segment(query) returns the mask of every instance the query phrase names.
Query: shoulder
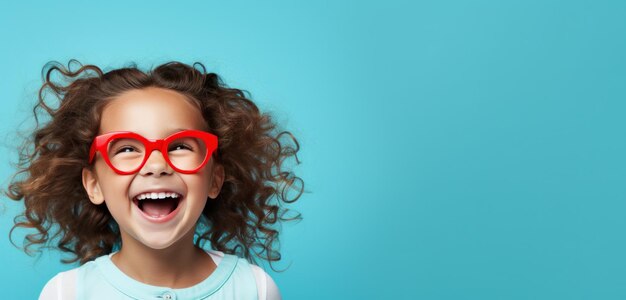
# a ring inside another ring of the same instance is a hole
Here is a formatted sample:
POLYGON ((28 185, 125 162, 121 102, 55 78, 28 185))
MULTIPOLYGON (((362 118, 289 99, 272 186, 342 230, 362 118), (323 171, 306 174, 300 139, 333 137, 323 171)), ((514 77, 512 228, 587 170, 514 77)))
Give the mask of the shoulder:
POLYGON ((75 294, 76 279, 78 270, 78 267, 70 270, 59 273, 50 279, 46 284, 40 293, 39 300, 73 299, 75 294))
POLYGON ((269 274, 260 267, 251 263, 250 265, 254 274, 257 285, 259 297, 259 300, 281 300, 282 298, 276 284, 269 274))
MULTIPOLYGON (((235 256, 233 256, 238 258, 238 260, 244 263, 249 265, 251 269, 254 276, 257 288, 259 300, 281 300, 282 298, 276 284, 269 274, 268 274, 260 267, 256 265, 249 263, 245 259, 235 256)), ((230 255, 216 250, 207 251, 214 261, 216 265, 223 259, 225 255, 230 255)))
POLYGON ((77 282, 80 281, 83 285, 85 276, 90 274, 94 274, 94 271, 97 270, 97 263, 93 260, 78 267, 62 272, 60 272, 49 280, 41 291, 39 298, 41 300, 64 299, 75 299, 77 292, 77 282))

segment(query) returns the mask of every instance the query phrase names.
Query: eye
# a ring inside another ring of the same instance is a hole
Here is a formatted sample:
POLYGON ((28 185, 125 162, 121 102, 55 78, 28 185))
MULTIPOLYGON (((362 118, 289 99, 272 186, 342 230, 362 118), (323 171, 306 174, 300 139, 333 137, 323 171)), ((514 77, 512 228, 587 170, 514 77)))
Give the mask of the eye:
POLYGON ((134 148, 136 147, 128 146, 120 146, 122 147, 118 147, 114 152, 116 155, 122 153, 127 153, 138 152, 138 149, 134 148))
POLYGON ((168 151, 173 151, 184 150, 193 151, 193 149, 191 146, 184 143, 174 143, 170 145, 168 151))

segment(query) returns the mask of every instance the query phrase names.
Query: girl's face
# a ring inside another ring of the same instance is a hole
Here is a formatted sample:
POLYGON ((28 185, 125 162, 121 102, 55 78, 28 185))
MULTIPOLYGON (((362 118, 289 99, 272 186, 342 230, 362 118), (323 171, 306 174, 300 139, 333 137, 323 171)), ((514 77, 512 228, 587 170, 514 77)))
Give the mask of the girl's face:
MULTIPOLYGON (((119 226, 124 244, 131 239, 153 249, 163 249, 169 247, 194 230, 208 197, 215 198, 219 193, 224 177, 223 168, 212 159, 195 174, 184 174, 176 172, 168 164, 160 151, 156 150, 149 154, 146 164, 136 173, 129 175, 119 175, 106 164, 101 153, 97 153, 92 171, 87 169, 83 169, 83 183, 91 201, 95 204, 105 203, 109 211, 119 226), (179 195, 177 208, 167 217, 157 221, 146 217, 147 205, 138 206, 137 196, 153 193, 175 193, 179 195)), ((150 139, 162 139, 176 132, 187 129, 206 130, 205 122, 198 108, 181 94, 167 89, 157 88, 129 91, 110 101, 105 107, 102 113, 99 135, 115 131, 131 131, 150 139)))

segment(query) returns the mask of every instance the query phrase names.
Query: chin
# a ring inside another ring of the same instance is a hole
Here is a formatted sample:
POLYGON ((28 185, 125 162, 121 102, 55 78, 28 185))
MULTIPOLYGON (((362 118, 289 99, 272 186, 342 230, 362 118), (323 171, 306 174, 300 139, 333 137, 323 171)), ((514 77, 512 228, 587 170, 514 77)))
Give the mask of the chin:
POLYGON ((162 236, 158 234, 150 234, 150 237, 141 239, 141 243, 148 247, 156 250, 160 250, 168 248, 175 244, 178 240, 179 239, 174 239, 170 236, 162 236))
POLYGON ((150 248, 156 250, 161 250, 166 249, 173 245, 175 243, 169 243, 165 244, 161 243, 152 243, 146 242, 143 244, 150 248))

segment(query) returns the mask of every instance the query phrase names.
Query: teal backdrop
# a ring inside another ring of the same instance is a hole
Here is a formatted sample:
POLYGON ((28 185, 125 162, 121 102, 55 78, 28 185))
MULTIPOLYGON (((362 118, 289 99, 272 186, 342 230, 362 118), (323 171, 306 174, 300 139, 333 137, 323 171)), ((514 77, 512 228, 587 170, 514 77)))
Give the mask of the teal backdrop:
MULTIPOLYGON (((65 63, 72 58, 111 69, 134 63, 147 68, 173 59, 188 63, 199 61, 222 76, 229 85, 247 90, 263 110, 274 113, 278 121, 301 141, 300 164, 293 170, 305 180, 306 192, 293 207, 303 214, 303 221, 282 227, 280 273, 268 270, 287 299, 626 299, 626 1, 529 0, 517 1, 390 1, 371 1, 3 1, 0 5, 0 128, 1 146, 0 176, 5 187, 14 170, 16 129, 29 123, 43 64, 54 59, 65 63)), ((8 233, 21 204, 3 198, 0 202, 0 274, 3 299, 35 299, 46 282, 57 273, 77 266, 60 264, 61 253, 47 250, 39 257, 29 257, 9 243, 8 233)), ((15 241, 19 244, 25 231, 18 231, 15 241)))

